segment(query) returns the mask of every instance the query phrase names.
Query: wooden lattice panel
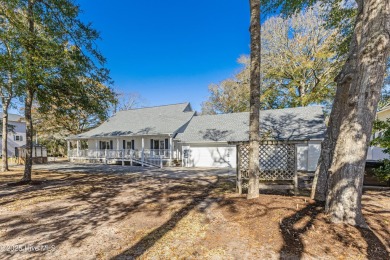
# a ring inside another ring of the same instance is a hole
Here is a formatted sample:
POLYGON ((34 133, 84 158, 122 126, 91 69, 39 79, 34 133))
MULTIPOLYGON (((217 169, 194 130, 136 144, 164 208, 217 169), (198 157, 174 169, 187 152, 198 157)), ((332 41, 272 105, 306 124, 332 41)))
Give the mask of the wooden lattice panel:
MULTIPOLYGON (((260 144, 259 153, 259 159, 260 171, 259 180, 294 180, 295 172, 296 158, 295 145, 288 143, 268 142, 264 142, 260 144)), ((243 179, 248 179, 249 157, 249 144, 242 144, 238 146, 239 151, 238 152, 239 170, 243 179)))

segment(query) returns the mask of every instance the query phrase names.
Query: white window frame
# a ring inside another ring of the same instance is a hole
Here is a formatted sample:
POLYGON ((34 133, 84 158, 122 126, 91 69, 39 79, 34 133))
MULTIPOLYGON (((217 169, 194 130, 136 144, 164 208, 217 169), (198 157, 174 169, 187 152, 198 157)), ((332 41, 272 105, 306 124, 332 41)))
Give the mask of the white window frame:
POLYGON ((21 135, 14 135, 14 141, 21 142, 23 141, 23 136, 21 135))

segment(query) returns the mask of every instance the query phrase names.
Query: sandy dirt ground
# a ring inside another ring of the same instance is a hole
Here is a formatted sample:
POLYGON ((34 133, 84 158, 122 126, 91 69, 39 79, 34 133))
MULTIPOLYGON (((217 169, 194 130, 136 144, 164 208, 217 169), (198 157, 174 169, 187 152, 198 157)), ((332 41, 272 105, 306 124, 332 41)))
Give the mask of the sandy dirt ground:
POLYGON ((22 174, 21 168, 14 167, 10 173, 0 173, 0 259, 213 259, 390 259, 390 191, 365 191, 363 200, 364 214, 371 229, 360 229, 348 226, 330 224, 321 205, 317 205, 307 197, 282 194, 262 194, 259 199, 249 200, 235 193, 234 173, 228 170, 208 169, 141 169, 137 167, 77 165, 56 163, 35 167, 33 178, 42 182, 34 185, 12 187, 6 184, 19 180, 22 174))

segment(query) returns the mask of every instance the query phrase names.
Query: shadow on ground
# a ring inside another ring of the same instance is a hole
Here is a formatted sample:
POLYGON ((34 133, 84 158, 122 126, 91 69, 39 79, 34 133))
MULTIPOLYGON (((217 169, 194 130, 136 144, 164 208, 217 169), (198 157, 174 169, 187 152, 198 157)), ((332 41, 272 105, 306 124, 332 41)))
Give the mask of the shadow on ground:
MULTIPOLYGON (((38 172, 34 175, 36 179, 47 179, 40 186, 7 187, 5 183, 12 179, 8 176, 0 180, 0 206, 5 214, 0 215, 1 241, 16 241, 20 244, 26 243, 37 245, 53 245, 57 248, 64 244, 76 248, 80 246, 83 240, 95 236, 97 229, 104 225, 108 226, 113 225, 137 213, 153 218, 172 214, 171 219, 150 234, 146 236, 124 253, 130 255, 139 256, 152 245, 190 211, 202 201, 216 185, 218 177, 202 171, 186 171, 174 173, 159 171, 144 171, 140 173, 131 173, 124 175, 113 174, 111 175, 99 174, 38 172), (186 174, 188 178, 177 178, 182 174, 186 174), (192 178, 192 174, 197 175, 196 179, 192 178)), ((5 252, 0 252, 0 259, 9 259, 14 257, 15 253, 5 252)), ((36 252, 37 256, 43 252, 36 252)))
MULTIPOLYGON (((140 229, 148 231, 140 234, 136 229, 128 229, 131 236, 129 244, 106 257, 113 259, 133 259, 142 256, 153 247, 184 218, 194 211, 203 213, 209 209, 222 215, 225 222, 216 229, 212 223, 203 243, 215 243, 218 247, 218 241, 212 241, 213 237, 211 233, 218 232, 227 241, 237 240, 238 247, 244 244, 257 250, 266 243, 280 259, 299 259, 306 256, 312 257, 335 254, 350 250, 369 259, 388 259, 389 238, 390 234, 383 217, 390 215, 388 208, 380 203, 388 203, 389 192, 368 194, 363 198, 364 213, 372 230, 358 229, 347 226, 328 224, 322 205, 311 202, 307 198, 272 194, 262 194, 259 199, 246 200, 244 196, 235 195, 231 175, 222 170, 178 170, 174 173, 160 170, 136 172, 124 172, 120 174, 93 174, 82 172, 71 173, 65 166, 62 172, 40 171, 35 173, 35 179, 46 180, 40 186, 7 187, 5 183, 13 180, 11 175, 0 176, 0 208, 3 212, 0 216, 0 244, 15 242, 42 245, 53 245, 57 248, 70 248, 74 251, 81 250, 85 251, 85 241, 93 239, 96 244, 103 243, 101 231, 103 227, 130 228, 135 218, 140 229), (240 237, 235 233, 228 233, 225 224, 235 227, 239 225, 240 237), (252 239, 253 243, 248 245, 248 239, 252 239), (148 223, 158 218, 158 222, 148 223)), ((2 251, 0 255, 0 259, 9 259, 24 255, 2 251)), ((42 257, 48 252, 35 252, 27 257, 42 257)), ((65 255, 66 258, 81 258, 77 255, 65 255)), ((119 237, 114 234, 107 239, 119 237)), ((46 254, 47 259, 52 255, 46 254)))

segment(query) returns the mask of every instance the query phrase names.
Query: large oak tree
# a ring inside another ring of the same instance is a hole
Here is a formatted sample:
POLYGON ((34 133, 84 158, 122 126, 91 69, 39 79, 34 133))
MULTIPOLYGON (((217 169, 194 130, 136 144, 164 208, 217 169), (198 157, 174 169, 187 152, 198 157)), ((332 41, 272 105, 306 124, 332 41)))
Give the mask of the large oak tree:
POLYGON ((333 222, 341 222, 361 226, 366 226, 361 210, 361 201, 365 164, 372 131, 373 124, 385 76, 386 66, 390 51, 390 1, 376 0, 357 0, 357 15, 349 50, 348 58, 340 74, 336 77, 337 87, 336 96, 331 114, 326 138, 323 143, 322 148, 320 162, 316 172, 317 176, 312 196, 318 200, 326 200, 326 210, 333 222))
MULTIPOLYGON (((329 0, 324 2, 330 8, 329 25, 338 26, 348 30, 339 50, 345 50, 348 42, 347 60, 336 78, 337 88, 325 140, 323 141, 321 155, 313 188, 313 197, 318 200, 326 202, 326 211, 333 222, 362 226, 366 226, 361 210, 361 199, 366 156, 381 90, 385 76, 386 68, 390 50, 390 1, 376 0, 356 0, 356 10, 345 1, 329 0), (355 19, 349 19, 351 14, 356 14, 355 19), (343 13, 347 19, 343 20, 343 13)), ((269 11, 278 8, 282 13, 290 14, 316 2, 311 0, 287 0, 273 1, 263 0, 269 11)))

